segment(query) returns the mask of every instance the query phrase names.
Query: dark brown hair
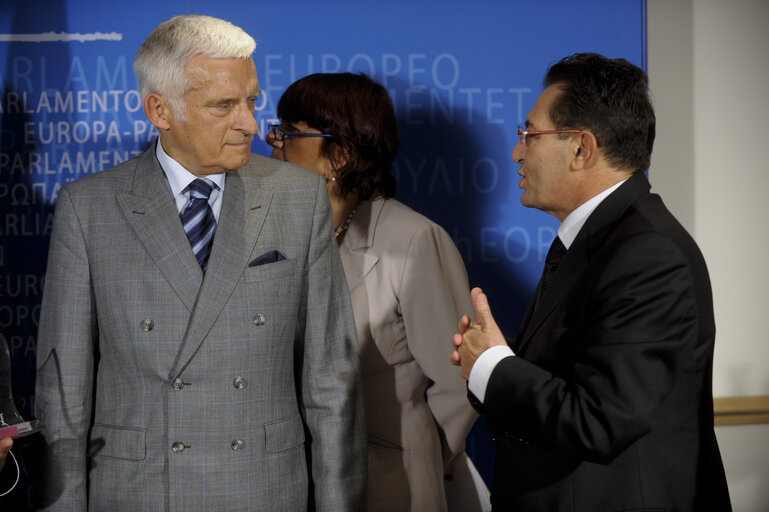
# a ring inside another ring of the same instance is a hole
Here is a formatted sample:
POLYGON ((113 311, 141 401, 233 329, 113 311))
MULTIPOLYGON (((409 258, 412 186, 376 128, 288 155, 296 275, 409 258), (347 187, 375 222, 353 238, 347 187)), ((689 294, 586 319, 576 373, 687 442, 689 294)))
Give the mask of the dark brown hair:
POLYGON ((655 133, 655 115, 648 93, 648 78, 645 72, 624 59, 610 59, 596 53, 582 53, 567 57, 550 67, 544 80, 544 86, 556 85, 561 87, 563 92, 554 102, 549 115, 558 129, 587 129, 593 132, 609 163, 616 167, 639 172, 649 168, 655 133))
POLYGON ((384 87, 364 74, 342 73, 319 73, 307 76, 290 85, 279 100, 277 114, 282 121, 293 123, 303 121, 313 128, 332 136, 323 140, 322 151, 332 162, 338 161, 341 154, 347 157, 347 163, 336 170, 335 177, 343 195, 352 192, 358 194, 361 199, 367 199, 377 194, 390 198, 396 193, 396 181, 391 171, 399 143, 397 120, 390 96, 384 87))

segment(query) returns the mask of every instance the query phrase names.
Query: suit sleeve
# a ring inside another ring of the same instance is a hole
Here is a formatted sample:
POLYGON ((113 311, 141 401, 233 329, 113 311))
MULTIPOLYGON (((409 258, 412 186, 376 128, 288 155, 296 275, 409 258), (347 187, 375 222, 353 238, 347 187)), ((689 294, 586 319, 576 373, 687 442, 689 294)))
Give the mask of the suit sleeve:
POLYGON ((43 435, 48 453, 44 502, 53 510, 86 510, 86 445, 91 412, 95 352, 97 343, 97 322, 86 245, 73 202, 65 187, 60 193, 54 219, 37 343, 36 416, 43 421, 43 435))
POLYGON ((658 234, 644 233, 615 243, 598 261, 591 264, 592 272, 562 300, 568 304, 552 314, 563 314, 562 323, 544 324, 531 343, 550 344, 563 352, 560 368, 556 362, 548 368, 515 356, 502 360, 492 372, 482 412, 497 430, 504 429, 523 439, 544 444, 586 460, 607 464, 633 442, 650 431, 655 411, 677 383, 686 378, 682 371, 686 361, 693 356, 698 322, 692 274, 686 258, 674 244, 658 234))
POLYGON ((358 346, 355 326, 346 283, 331 225, 331 214, 325 182, 318 177, 317 196, 307 263, 307 284, 303 325, 300 334, 303 338, 302 373, 301 393, 311 448, 311 468, 316 510, 363 510, 365 506, 365 494, 367 461, 363 401, 359 372, 358 346))
POLYGON ((466 383, 460 378, 458 369, 450 364, 449 357, 453 347, 451 341, 461 315, 472 313, 467 275, 461 256, 447 233, 436 224, 426 223, 413 237, 405 259, 401 285, 398 297, 404 322, 409 349, 424 373, 434 383, 427 391, 427 402, 441 432, 444 465, 448 465, 454 457, 465 449, 465 439, 477 415, 466 399, 466 383))

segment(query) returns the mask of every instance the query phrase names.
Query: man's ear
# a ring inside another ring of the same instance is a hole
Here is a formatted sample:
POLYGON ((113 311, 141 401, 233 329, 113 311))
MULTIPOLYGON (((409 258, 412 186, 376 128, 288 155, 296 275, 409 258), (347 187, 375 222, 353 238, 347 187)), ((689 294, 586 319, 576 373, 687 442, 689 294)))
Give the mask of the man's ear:
POLYGON ((572 155, 571 164, 572 170, 586 170, 593 166, 597 161, 598 142, 595 136, 591 131, 583 130, 573 140, 571 147, 572 155))
POLYGON ((159 131, 168 130, 173 120, 173 113, 167 101, 160 95, 156 93, 149 93, 144 100, 144 110, 147 118, 159 131))

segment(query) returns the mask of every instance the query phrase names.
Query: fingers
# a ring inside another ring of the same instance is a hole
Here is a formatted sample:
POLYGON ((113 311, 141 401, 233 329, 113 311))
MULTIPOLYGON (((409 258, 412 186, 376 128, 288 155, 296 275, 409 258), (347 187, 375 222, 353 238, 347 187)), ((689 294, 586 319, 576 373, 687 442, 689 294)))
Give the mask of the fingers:
POLYGON ((0 439, 0 453, 5 454, 6 454, 11 450, 13 443, 13 439, 9 437, 7 438, 0 439))
POLYGON ((460 348, 457 348, 457 350, 453 351, 450 357, 450 361, 453 366, 461 367, 460 377, 466 380, 469 378, 469 370, 461 363, 463 362, 462 357, 460 354, 460 348))
POLYGON ((463 315, 460 319, 458 325, 458 332, 460 335, 465 333, 467 330, 471 325, 471 318, 467 315, 463 315))
POLYGON ((476 287, 471 292, 471 298, 475 313, 477 323, 479 323, 484 330, 490 329, 496 329, 496 324, 493 317, 488 303, 488 299, 481 289, 476 287))
POLYGON ((454 349, 450 356, 450 361, 452 365, 457 366, 461 366, 461 358, 459 352, 459 348, 462 343, 462 334, 457 333, 452 336, 452 342, 454 349))
POLYGON ((0 471, 4 469, 6 461, 7 456, 10 451, 14 441, 10 438, 4 438, 0 440, 0 471))

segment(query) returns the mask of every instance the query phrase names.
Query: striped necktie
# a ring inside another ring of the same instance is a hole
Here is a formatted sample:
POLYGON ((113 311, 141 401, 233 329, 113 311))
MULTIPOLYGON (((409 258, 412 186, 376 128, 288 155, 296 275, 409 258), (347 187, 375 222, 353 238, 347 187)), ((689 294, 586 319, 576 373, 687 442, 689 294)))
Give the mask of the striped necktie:
POLYGON ((215 185, 209 178, 197 178, 188 186, 190 198, 181 215, 182 224, 189 240, 194 254, 200 265, 201 269, 205 272, 213 240, 216 224, 212 209, 208 202, 211 193, 215 185))

